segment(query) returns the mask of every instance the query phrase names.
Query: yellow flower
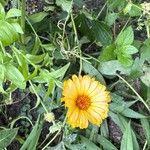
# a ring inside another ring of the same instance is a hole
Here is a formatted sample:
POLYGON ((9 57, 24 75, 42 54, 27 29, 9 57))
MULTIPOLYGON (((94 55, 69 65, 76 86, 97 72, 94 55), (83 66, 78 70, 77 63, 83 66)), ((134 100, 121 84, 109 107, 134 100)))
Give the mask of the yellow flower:
POLYGON ((106 118, 109 110, 108 107, 108 102, 110 102, 110 96, 108 91, 106 91, 106 87, 98 82, 99 81, 95 81, 95 79, 90 77, 86 75, 77 77, 76 75, 73 75, 72 78, 65 81, 64 82, 62 96, 63 94, 62 101, 63 102, 65 102, 65 105, 68 109, 67 116, 68 122, 73 128, 78 127, 82 129, 88 127, 88 122, 90 122, 98 126, 102 123, 102 120, 106 118))

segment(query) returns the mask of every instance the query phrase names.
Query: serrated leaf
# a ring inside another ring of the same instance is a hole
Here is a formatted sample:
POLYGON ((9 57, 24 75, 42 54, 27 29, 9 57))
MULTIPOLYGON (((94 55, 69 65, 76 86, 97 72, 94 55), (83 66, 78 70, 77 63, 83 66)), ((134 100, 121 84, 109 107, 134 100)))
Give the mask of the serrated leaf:
POLYGON ((110 45, 108 46, 103 50, 98 59, 103 62, 113 60, 117 59, 116 58, 116 53, 114 51, 116 47, 114 46, 116 45, 110 45))
POLYGON ((121 143, 121 149, 119 150, 133 150, 133 145, 132 136, 130 122, 129 122, 123 135, 123 137, 121 143))
POLYGON ((116 44, 116 45, 120 46, 131 45, 133 43, 134 37, 133 30, 131 26, 130 26, 127 28, 119 34, 115 42, 116 44))
POLYGON ((131 55, 124 53, 120 52, 122 53, 118 53, 117 57, 119 61, 122 65, 126 67, 130 67, 133 63, 133 60, 131 55))
POLYGON ((1 130, 0 133, 0 149, 3 149, 7 147, 12 141, 15 137, 18 131, 17 127, 16 129, 11 129, 1 130))

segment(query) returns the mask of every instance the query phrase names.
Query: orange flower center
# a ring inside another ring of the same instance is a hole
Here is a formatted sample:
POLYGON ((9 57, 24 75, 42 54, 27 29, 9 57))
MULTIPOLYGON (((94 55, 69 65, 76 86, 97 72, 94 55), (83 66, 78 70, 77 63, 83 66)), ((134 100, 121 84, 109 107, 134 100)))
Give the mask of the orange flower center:
POLYGON ((78 96, 76 102, 77 107, 82 110, 87 110, 89 107, 91 103, 89 97, 85 96, 78 96))

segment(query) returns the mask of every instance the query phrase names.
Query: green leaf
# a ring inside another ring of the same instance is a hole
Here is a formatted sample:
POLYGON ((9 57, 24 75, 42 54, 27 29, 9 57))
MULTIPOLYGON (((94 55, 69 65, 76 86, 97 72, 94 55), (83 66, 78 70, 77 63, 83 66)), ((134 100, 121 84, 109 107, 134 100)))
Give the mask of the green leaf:
POLYGON ((134 54, 138 52, 138 49, 136 47, 129 45, 125 46, 124 46, 120 48, 122 52, 123 52, 130 55, 134 54))
POLYGON ((115 60, 116 59, 116 55, 114 51, 116 47, 114 46, 116 45, 110 45, 108 46, 103 50, 98 59, 103 62, 111 60, 115 60))
POLYGON ((89 40, 91 40, 93 42, 99 42, 103 45, 106 46, 111 44, 112 42, 112 35, 110 30, 108 26, 103 22, 101 22, 97 20, 91 20, 85 16, 85 14, 81 13, 83 14, 77 15, 79 16, 75 19, 75 23, 79 30, 82 34, 83 36, 87 36, 89 40))
POLYGON ((19 9, 13 8, 11 9, 7 12, 6 19, 14 17, 20 17, 21 15, 21 11, 19 9))
POLYGON ((12 23, 11 24, 17 33, 23 34, 24 33, 20 25, 16 22, 12 23))
POLYGON ((15 29, 12 25, 5 21, 1 21, 0 19, 0 41, 2 42, 3 46, 7 46, 11 44, 16 41, 19 37, 19 36, 15 29))
POLYGON ((61 68, 57 70, 50 73, 49 75, 54 78, 57 79, 55 78, 63 77, 68 69, 70 65, 70 63, 67 64, 61 68))
POLYGON ((139 4, 140 5, 135 4, 133 5, 132 6, 132 7, 130 11, 129 10, 129 15, 132 17, 141 16, 142 14, 142 10, 138 8, 142 6, 139 4))
POLYGON ((81 141, 81 142, 84 146, 85 144, 86 150, 92 150, 90 149, 95 150, 102 150, 98 147, 92 142, 87 138, 85 138, 85 137, 80 135, 81 141))
POLYGON ((26 55, 27 59, 29 59, 33 64, 37 64, 43 61, 46 54, 38 55, 34 55, 28 54, 26 55))
POLYGON ((128 2, 128 3, 124 9, 123 11, 125 15, 126 14, 130 11, 132 7, 132 3, 130 2, 128 2))
POLYGON ((105 62, 104 62, 99 65, 98 69, 102 74, 107 75, 116 75, 116 71, 120 71, 121 74, 129 74, 130 73, 130 69, 128 68, 126 68, 123 66, 121 64, 118 60, 113 60, 105 62))
POLYGON ((141 49, 141 59, 144 63, 145 60, 149 62, 150 64, 150 51, 149 53, 150 47, 150 38, 149 38, 145 40, 144 43, 144 44, 141 49))
POLYGON ((116 41, 115 40, 116 45, 121 46, 131 45, 133 43, 134 37, 133 30, 131 26, 130 26, 127 28, 118 35, 116 41))
POLYGON ((0 20, 4 20, 5 18, 5 13, 4 8, 0 2, 0 20))
POLYGON ((97 69, 95 68, 90 64, 84 61, 83 64, 83 69, 85 73, 90 75, 91 76, 97 77, 95 78, 100 81, 102 84, 106 85, 105 81, 103 77, 97 69))
POLYGON ((55 146, 51 147, 47 147, 47 149, 45 150, 66 150, 66 149, 63 142, 61 142, 55 146))
POLYGON ((29 19, 34 23, 36 23, 41 21, 49 14, 45 12, 39 12, 34 14, 33 14, 29 16, 29 19))
POLYGON ((119 62, 125 67, 129 67, 133 64, 133 60, 131 55, 124 53, 118 53, 117 56, 119 62))
POLYGON ((3 84, 4 79, 5 75, 5 70, 6 72, 5 67, 5 66, 0 64, 0 92, 4 93, 3 84))
POLYGON ((143 67, 144 75, 140 78, 143 83, 148 87, 150 87, 150 67, 147 67, 145 64, 143 67))
POLYGON ((64 11, 70 12, 72 9, 72 0, 56 0, 56 4, 59 6, 61 6, 64 11))
POLYGON ((7 147, 13 140, 17 134, 18 130, 16 127, 15 129, 11 129, 1 130, 0 133, 0 149, 3 149, 7 147))
POLYGON ((150 148, 150 124, 149 119, 141 119, 141 123, 144 130, 144 133, 146 137, 146 139, 148 143, 148 147, 150 148))
POLYGON ((104 137, 98 134, 97 137, 97 142, 101 145, 102 145, 105 150, 118 150, 111 142, 104 137))
POLYGON ((130 122, 129 122, 123 135, 123 137, 121 143, 121 149, 119 150, 133 150, 133 143, 131 129, 130 122))
MULTIPOLYGON (((96 40, 96 42, 101 42, 103 46, 110 45, 112 42, 112 35, 108 27, 105 23, 97 21, 98 20, 93 20, 92 23, 92 27, 90 32, 92 33, 90 35, 93 41, 96 40)), ((89 33, 89 30, 85 31, 87 32, 88 31, 89 33)))
POLYGON ((118 17, 118 13, 117 13, 111 12, 113 13, 108 13, 106 16, 105 20, 108 26, 109 26, 113 25, 118 17))
POLYGON ((42 124, 39 123, 40 116, 39 118, 38 116, 38 118, 35 125, 32 130, 28 137, 20 149, 21 150, 36 150, 36 147, 38 143, 37 143, 39 139, 40 134, 42 129, 42 124))
POLYGON ((10 64, 6 64, 8 65, 5 65, 7 71, 5 73, 7 79, 9 80, 15 85, 19 88, 24 89, 25 89, 26 85, 25 81, 24 83, 25 80, 23 76, 19 70, 14 66, 10 64))

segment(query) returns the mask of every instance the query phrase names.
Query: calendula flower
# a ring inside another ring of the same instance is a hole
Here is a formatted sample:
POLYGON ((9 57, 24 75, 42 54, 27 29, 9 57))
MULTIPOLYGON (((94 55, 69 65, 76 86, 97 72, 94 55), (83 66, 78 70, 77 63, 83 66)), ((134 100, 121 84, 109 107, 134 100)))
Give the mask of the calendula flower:
POLYGON ((110 102, 110 96, 108 91, 106 91, 106 87, 99 82, 87 75, 77 77, 76 75, 73 75, 72 78, 65 81, 64 82, 62 96, 63 94, 62 101, 63 102, 65 102, 65 106, 68 108, 67 117, 68 122, 73 128, 78 127, 82 129, 88 127, 88 123, 90 122, 98 126, 102 123, 103 119, 105 119, 107 117, 109 109, 108 108, 108 102, 110 102))

